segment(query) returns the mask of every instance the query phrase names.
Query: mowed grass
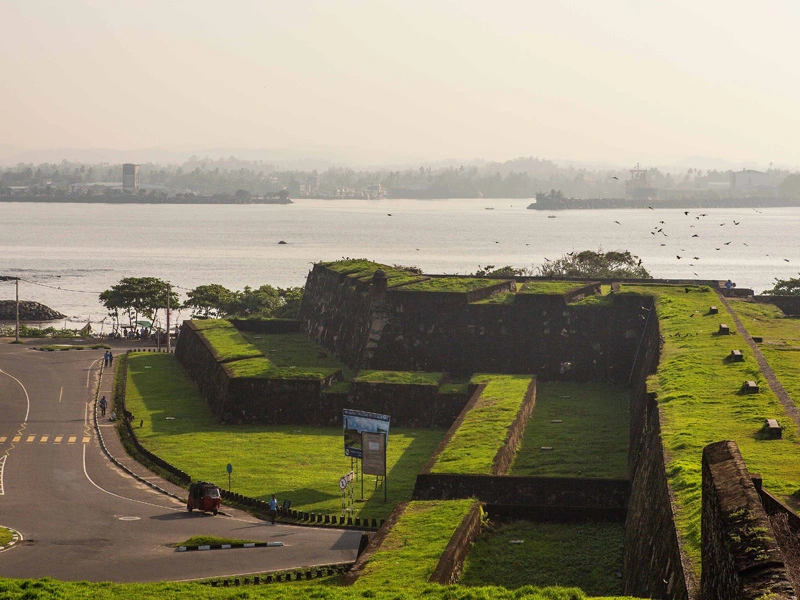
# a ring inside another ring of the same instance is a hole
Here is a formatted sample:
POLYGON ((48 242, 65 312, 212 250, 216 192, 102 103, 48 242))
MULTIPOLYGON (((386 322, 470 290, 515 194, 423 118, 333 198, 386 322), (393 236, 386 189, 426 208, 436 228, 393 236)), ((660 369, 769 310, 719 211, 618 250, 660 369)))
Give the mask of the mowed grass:
POLYGON ((613 595, 623 593, 621 574, 623 567, 624 529, 623 524, 606 522, 565 524, 519 521, 511 523, 486 526, 476 541, 466 561, 460 583, 467 586, 478 585, 500 585, 512 589, 530 585, 544 586, 553 585, 578 587, 589 595, 613 595))
POLYGON ((395 371, 363 370, 354 380, 355 383, 379 383, 413 385, 426 385, 439 386, 444 374, 440 372, 417 372, 395 371))
POLYGON ((573 290, 586 286, 590 282, 560 281, 530 281, 524 283, 517 293, 534 294, 562 295, 573 290))
POLYGON ((609 384, 592 384, 557 382, 538 382, 537 387, 536 404, 511 467, 509 475, 614 478, 626 478, 629 440, 629 389, 609 384), (553 448, 543 452, 542 447, 553 448))
POLYGON ((232 376, 236 378, 292 379, 322 379, 336 373, 339 369, 328 367, 276 367, 267 357, 260 356, 258 357, 232 361, 226 364, 232 376))
MULTIPOLYGON (((300 598, 315 598, 319 600, 358 600, 371 597, 376 600, 417 600, 422 597, 431 600, 582 600, 587 597, 579 590, 562 588, 538 588, 531 586, 514 590, 497 587, 470 588, 462 586, 443 586, 432 584, 422 584, 407 588, 391 586, 377 586, 339 587, 337 578, 266 585, 236 587, 213 587, 199 583, 179 582, 168 582, 148 584, 127 584, 79 582, 65 582, 46 578, 39 580, 0 579, 0 596, 5 600, 43 600, 68 598, 74 600, 167 600, 180 599, 203 600, 257 599, 278 600, 296 600, 300 598)), ((617 600, 636 600, 632 598, 617 598, 617 600)))
MULTIPOLYGON (((173 355, 150 353, 130 354, 127 384, 127 407, 135 416, 135 422, 144 421, 143 427, 135 429, 138 438, 145 447, 198 480, 212 481, 228 489, 227 463, 232 464, 231 490, 249 496, 266 500, 274 493, 280 501, 290 499, 294 508, 310 512, 334 514, 341 512, 341 497, 338 486, 339 478, 351 470, 351 460, 344 456, 343 430, 339 427, 323 428, 292 426, 238 426, 217 424, 201 394, 190 384, 173 355)), ((386 518, 396 502, 409 499, 418 473, 444 435, 444 430, 392 428, 387 447, 387 484, 388 502, 383 503, 384 489, 375 490, 375 478, 368 476, 365 481, 365 502, 355 503, 361 517, 386 518)))
POLYGON ((406 283, 425 279, 420 274, 391 266, 373 262, 366 259, 346 259, 340 261, 321 263, 325 267, 336 272, 344 273, 349 277, 366 281, 371 279, 379 268, 386 274, 388 287, 406 284, 406 283))
POLYGON ((210 343, 215 354, 215 358, 220 362, 226 362, 261 356, 261 351, 247 341, 237 329, 229 321, 218 319, 212 320, 198 320, 194 322, 198 329, 198 333, 210 343))
POLYGON ((496 285, 504 282, 504 280, 488 278, 443 277, 437 277, 403 286, 403 291, 436 292, 457 292, 461 293, 468 292, 496 285))
MULTIPOLYGON (((785 316, 779 308, 773 305, 749 302, 742 300, 731 300, 730 304, 752 336, 760 336, 764 341, 758 345, 760 350, 787 392, 796 404, 800 404, 800 318, 785 316)), ((781 423, 785 428, 794 426, 789 420, 781 423)), ((750 350, 744 347, 745 352, 750 350)))
POLYGON ((317 343, 300 333, 276 334, 263 334, 248 332, 242 332, 243 337, 250 343, 261 351, 276 368, 301 368, 305 370, 316 370, 320 372, 334 372, 338 370, 344 371, 347 379, 353 375, 347 372, 347 367, 332 354, 327 351, 317 343))
POLYGON ((420 501, 410 502, 380 547, 370 559, 354 587, 392 586, 400 589, 426 583, 432 574, 441 556, 455 531, 473 507, 477 505, 477 500, 456 500, 454 501, 420 501))
POLYGON ((0 546, 4 546, 13 540, 13 536, 12 531, 4 527, 0 527, 0 546))
POLYGON ((497 453, 505 443, 507 434, 523 403, 527 389, 533 378, 532 375, 479 374, 472 377, 472 383, 487 383, 486 387, 477 403, 467 415, 462 423, 436 461, 432 469, 434 473, 482 474, 491 474, 492 464, 497 453))
POLYGON ((662 440, 666 453, 667 477, 676 502, 676 523, 680 537, 698 575, 700 567, 701 462, 703 447, 719 440, 735 440, 750 472, 762 474, 764 487, 787 501, 800 487, 800 448, 795 427, 786 427, 783 440, 764 440, 760 434, 765 418, 774 417, 785 423, 789 423, 782 407, 767 385, 752 355, 745 352, 745 362, 727 362, 730 350, 743 347, 743 340, 737 335, 723 336, 716 333, 720 323, 726 323, 735 331, 730 314, 725 311, 717 295, 705 286, 677 287, 650 285, 623 285, 624 290, 655 296, 660 328, 664 341, 658 370, 648 381, 649 389, 656 392, 661 418, 662 440), (745 380, 755 380, 761 387, 761 393, 750 395, 739 392, 745 380), (720 313, 712 316, 708 310, 711 305, 720 306, 720 313))

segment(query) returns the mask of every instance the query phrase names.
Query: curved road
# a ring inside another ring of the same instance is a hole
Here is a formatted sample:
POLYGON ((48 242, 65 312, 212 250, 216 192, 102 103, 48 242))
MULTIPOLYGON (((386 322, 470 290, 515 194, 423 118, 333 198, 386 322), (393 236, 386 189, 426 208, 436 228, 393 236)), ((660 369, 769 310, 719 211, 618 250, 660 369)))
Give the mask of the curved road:
POLYGON ((316 528, 270 525, 238 511, 229 516, 188 513, 183 504, 138 482, 111 463, 100 449, 91 414, 103 350, 39 352, 29 346, 0 343, 0 525, 20 531, 24 541, 0 553, 0 576, 15 578, 50 577, 63 580, 134 582, 190 579, 251 574, 314 565, 355 561, 361 532, 316 528), (285 546, 198 552, 178 552, 172 545, 196 535, 283 542, 285 546))

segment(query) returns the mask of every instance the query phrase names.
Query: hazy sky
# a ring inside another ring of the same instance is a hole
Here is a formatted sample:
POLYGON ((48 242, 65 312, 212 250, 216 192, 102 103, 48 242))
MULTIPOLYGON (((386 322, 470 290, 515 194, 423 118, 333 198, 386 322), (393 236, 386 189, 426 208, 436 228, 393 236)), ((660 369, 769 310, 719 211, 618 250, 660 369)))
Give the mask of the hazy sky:
POLYGON ((524 155, 626 164, 662 162, 692 156, 800 165, 800 40, 800 3, 794 1, 680 0, 489 1, 485 0, 244 1, 172 0, 0 0, 0 145, 20 149, 105 147, 127 150, 157 146, 170 149, 343 147, 380 160, 402 157, 506 159, 524 155))

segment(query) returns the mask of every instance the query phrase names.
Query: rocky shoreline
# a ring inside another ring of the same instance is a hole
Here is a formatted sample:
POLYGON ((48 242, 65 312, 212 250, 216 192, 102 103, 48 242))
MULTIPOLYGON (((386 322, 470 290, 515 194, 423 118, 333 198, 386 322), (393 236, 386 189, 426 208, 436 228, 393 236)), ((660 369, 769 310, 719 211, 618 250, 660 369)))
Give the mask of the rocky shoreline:
MULTIPOLYGON (((37 302, 31 301, 20 301, 19 315, 20 321, 48 321, 66 318, 64 315, 47 306, 37 302)), ((16 302, 12 300, 2 300, 0 303, 0 321, 11 321, 16 320, 16 302)))

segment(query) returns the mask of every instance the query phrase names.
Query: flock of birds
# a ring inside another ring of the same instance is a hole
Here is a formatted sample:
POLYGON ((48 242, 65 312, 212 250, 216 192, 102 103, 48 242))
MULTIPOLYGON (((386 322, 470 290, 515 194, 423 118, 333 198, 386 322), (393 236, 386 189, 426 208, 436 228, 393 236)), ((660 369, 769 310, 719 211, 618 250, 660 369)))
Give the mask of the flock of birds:
MULTIPOLYGON (((652 228, 649 233, 654 236, 662 236, 666 238, 670 236, 665 230, 667 224, 664 220, 660 220, 652 228)), ((709 213, 700 213, 694 214, 692 211, 686 210, 683 213, 685 217, 693 217, 697 221, 709 217, 709 213)), ((721 251, 724 246, 728 246, 732 244, 734 240, 730 240, 722 243, 720 247, 715 247, 715 251, 721 251)), ((676 260, 681 260, 688 257, 684 254, 676 254, 676 260)), ((742 222, 734 219, 730 222, 735 226, 739 226, 742 222)), ((690 238, 699 238, 702 236, 698 233, 692 233, 690 238)), ((701 260, 701 256, 693 256, 689 259, 697 261, 701 260)), ((729 225, 728 221, 717 224, 721 227, 729 225)), ((619 226, 623 226, 619 220, 612 221, 619 226)), ((679 248, 679 252, 686 252, 686 248, 679 248)), ((688 228, 695 228, 695 224, 690 224, 688 228)), ((660 247, 666 247, 667 243, 661 243, 660 247)), ((752 209, 757 213, 762 213, 756 208, 752 209)), ((750 247, 746 242, 740 242, 745 246, 750 247)), ((783 260, 788 263, 790 259, 784 258, 783 260)), ((654 207, 648 207, 649 210, 654 211, 654 207)), ((694 263, 689 263, 689 266, 694 266, 694 263)), ((698 275, 695 271, 694 275, 698 275)))

